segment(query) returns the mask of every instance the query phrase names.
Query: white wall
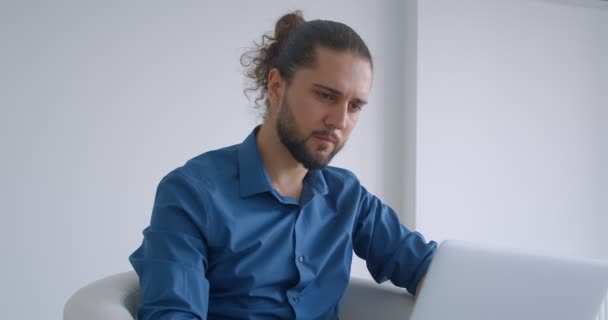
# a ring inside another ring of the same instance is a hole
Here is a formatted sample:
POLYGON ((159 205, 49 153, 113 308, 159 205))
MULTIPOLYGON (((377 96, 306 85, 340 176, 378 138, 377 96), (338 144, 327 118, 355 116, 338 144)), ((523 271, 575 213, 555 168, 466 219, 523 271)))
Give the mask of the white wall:
MULTIPOLYGON (((600 196, 603 201, 603 207, 604 209, 602 214, 603 220, 599 222, 599 227, 605 229, 608 224, 608 164, 608 138, 608 90, 604 90, 602 95, 603 99, 601 105, 603 106, 599 121, 600 121, 598 136, 600 140, 603 144, 600 150, 603 150, 603 154, 600 158, 600 163, 605 164, 600 167, 603 169, 603 189, 600 196)), ((600 83, 603 83, 605 88, 608 83, 608 62, 605 61, 600 67, 603 77, 600 83)), ((600 52, 603 57, 608 57, 608 41, 604 41, 602 50, 600 52)), ((605 236, 603 245, 604 249, 603 256, 608 258, 608 236, 605 236)), ((608 31, 608 19, 603 19, 603 30, 608 31)))
MULTIPOLYGON (((391 67, 401 63, 405 48, 400 37, 402 1, 309 1, 303 5, 294 1, 189 1, 176 3, 167 1, 26 1, 11 0, 0 2, 0 143, 2 153, 0 171, 0 198, 2 217, 0 240, 2 257, 0 306, 5 319, 60 319, 64 302, 75 290, 94 279, 131 269, 127 257, 142 241, 141 231, 148 223, 156 185, 163 175, 192 157, 207 150, 241 142, 258 121, 243 93, 244 84, 238 56, 264 32, 271 30, 280 15, 291 9, 303 8, 305 17, 333 19, 349 24, 365 38, 375 57, 375 76, 373 93, 350 142, 333 164, 353 169, 368 188, 399 209, 403 206, 401 202, 402 128, 393 119, 401 114, 403 75, 391 67), (391 148, 397 149, 395 157, 382 157, 391 148)), ((352 274, 368 278, 364 265, 355 261, 352 274)))
POLYGON ((607 78, 608 4, 597 1, 535 1, 437 0, 419 2, 418 23, 417 186, 417 228, 433 239, 455 238, 513 246, 560 254, 608 258, 608 221, 606 159, 608 133, 606 88, 607 78))

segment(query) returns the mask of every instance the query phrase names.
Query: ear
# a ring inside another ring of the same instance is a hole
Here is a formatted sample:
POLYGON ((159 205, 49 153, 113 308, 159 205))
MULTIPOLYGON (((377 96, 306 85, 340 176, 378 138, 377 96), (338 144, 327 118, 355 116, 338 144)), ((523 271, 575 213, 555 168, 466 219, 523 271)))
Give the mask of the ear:
POLYGON ((278 106, 281 100, 281 97, 283 93, 284 81, 280 74, 279 70, 275 68, 270 70, 268 75, 267 94, 269 103, 271 108, 278 106))

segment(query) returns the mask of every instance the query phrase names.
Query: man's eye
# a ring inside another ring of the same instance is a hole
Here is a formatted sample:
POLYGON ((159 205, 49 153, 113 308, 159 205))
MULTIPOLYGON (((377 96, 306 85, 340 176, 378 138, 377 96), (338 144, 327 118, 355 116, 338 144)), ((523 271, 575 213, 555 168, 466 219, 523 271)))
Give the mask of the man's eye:
POLYGON ((320 98, 324 100, 333 101, 335 100, 333 96, 329 94, 322 92, 317 92, 317 94, 320 98))
POLYGON ((358 111, 362 110, 363 106, 358 104, 352 103, 351 102, 350 107, 351 111, 358 111))

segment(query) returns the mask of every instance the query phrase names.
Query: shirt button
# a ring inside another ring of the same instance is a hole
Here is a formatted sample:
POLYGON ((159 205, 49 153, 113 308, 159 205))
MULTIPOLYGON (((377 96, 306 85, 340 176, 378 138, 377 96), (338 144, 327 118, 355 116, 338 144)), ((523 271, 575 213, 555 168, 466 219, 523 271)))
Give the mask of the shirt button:
POLYGON ((299 256, 298 259, 298 260, 301 264, 304 260, 304 257, 303 256, 299 256))
POLYGON ((298 296, 292 296, 292 300, 295 302, 299 302, 299 300, 300 300, 298 296))

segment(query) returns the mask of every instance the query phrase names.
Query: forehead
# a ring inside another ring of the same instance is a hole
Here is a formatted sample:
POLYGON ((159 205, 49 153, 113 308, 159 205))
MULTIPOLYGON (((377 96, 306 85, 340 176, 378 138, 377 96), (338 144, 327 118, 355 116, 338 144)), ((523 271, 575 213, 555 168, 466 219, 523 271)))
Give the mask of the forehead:
POLYGON ((341 52, 322 47, 317 47, 314 66, 307 68, 302 68, 295 73, 294 77, 294 81, 299 81, 303 85, 314 82, 340 91, 347 95, 362 99, 367 99, 372 83, 372 68, 370 62, 364 58, 347 51, 341 52))

